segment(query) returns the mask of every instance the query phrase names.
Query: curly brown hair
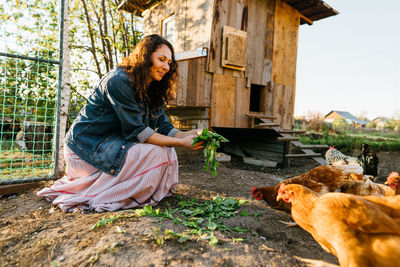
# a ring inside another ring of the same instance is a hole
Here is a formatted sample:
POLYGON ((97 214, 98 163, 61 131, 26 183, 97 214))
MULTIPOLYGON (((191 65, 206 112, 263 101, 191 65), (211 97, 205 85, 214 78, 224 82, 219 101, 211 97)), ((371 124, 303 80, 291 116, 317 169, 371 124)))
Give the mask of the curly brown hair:
POLYGON ((144 37, 134 48, 132 54, 127 57, 123 58, 118 67, 122 68, 130 77, 132 83, 137 92, 139 97, 150 105, 151 108, 161 106, 174 97, 174 86, 178 79, 177 63, 175 59, 174 49, 170 42, 164 38, 156 34, 152 34, 144 37), (160 81, 152 81, 149 87, 146 86, 145 81, 149 81, 151 73, 150 69, 152 65, 151 55, 163 44, 168 46, 172 53, 172 60, 169 71, 166 73, 160 81))

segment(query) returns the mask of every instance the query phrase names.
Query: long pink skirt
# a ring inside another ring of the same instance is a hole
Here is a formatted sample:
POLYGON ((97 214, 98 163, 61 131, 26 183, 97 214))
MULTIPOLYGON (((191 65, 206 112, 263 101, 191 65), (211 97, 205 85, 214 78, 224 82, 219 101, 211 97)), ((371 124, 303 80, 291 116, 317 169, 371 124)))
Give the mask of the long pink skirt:
POLYGON ((113 211, 120 209, 126 209, 148 205, 155 205, 165 197, 170 196, 173 192, 178 182, 178 164, 177 157, 174 147, 160 146, 149 144, 135 144, 128 151, 121 170, 119 174, 115 176, 102 172, 82 160, 65 145, 66 176, 58 180, 49 188, 45 188, 36 193, 38 196, 42 196, 65 211, 71 211, 76 208, 87 210, 95 210, 96 212, 113 211))

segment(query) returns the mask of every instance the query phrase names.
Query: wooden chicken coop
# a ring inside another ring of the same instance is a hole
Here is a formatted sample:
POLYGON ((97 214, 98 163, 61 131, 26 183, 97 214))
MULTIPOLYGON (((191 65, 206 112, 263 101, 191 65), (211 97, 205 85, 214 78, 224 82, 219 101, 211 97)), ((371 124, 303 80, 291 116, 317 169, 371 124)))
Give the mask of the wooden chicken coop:
POLYGON ((209 127, 227 137, 231 142, 223 149, 227 152, 244 156, 256 157, 284 164, 288 159, 306 156, 322 161, 321 155, 310 150, 310 147, 300 145, 292 130, 295 98, 298 31, 301 24, 311 25, 316 21, 339 13, 320 0, 173 0, 123 0, 118 8, 143 17, 144 25, 144 34, 158 33, 168 39, 174 46, 179 67, 180 85, 176 90, 176 98, 167 110, 171 119, 178 128, 185 129, 209 127), (303 150, 300 154, 291 154, 291 143, 303 150))

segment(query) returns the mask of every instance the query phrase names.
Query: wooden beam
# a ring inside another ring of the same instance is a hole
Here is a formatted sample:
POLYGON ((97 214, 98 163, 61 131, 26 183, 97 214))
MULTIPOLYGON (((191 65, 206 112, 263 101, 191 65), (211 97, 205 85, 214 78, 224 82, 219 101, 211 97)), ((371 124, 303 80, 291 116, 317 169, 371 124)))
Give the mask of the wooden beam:
POLYGON ((297 141, 300 139, 295 137, 294 137, 288 134, 283 134, 282 132, 281 136, 282 135, 281 137, 277 137, 277 140, 280 141, 297 141))
POLYGON ((313 21, 300 13, 300 19, 305 21, 308 25, 313 25, 313 21))
POLYGON ((306 149, 315 148, 319 148, 323 149, 324 148, 328 148, 329 146, 324 144, 312 145, 307 145, 300 143, 302 142, 297 141, 293 141, 292 144, 297 147, 306 149))
POLYGON ((32 182, 28 183, 13 184, 7 185, 0 185, 0 195, 8 195, 34 188, 38 187, 40 184, 40 182, 32 182))
POLYGON ((250 112, 245 115, 250 118, 268 119, 275 119, 278 117, 273 115, 268 115, 264 113, 250 112))

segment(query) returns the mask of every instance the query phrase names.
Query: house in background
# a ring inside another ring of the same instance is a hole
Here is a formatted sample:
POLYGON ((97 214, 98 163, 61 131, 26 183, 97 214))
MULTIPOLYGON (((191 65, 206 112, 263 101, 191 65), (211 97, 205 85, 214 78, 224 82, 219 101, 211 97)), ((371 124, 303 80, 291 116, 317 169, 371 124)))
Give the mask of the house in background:
POLYGON ((337 119, 344 119, 346 123, 348 123, 357 126, 366 127, 364 126, 370 122, 358 118, 350 113, 346 111, 341 111, 333 110, 327 114, 324 118, 324 121, 328 123, 332 123, 337 119))
POLYGON ((255 155, 277 161, 281 163, 288 152, 288 142, 299 141, 291 135, 294 120, 293 115, 294 111, 296 80, 296 71, 299 27, 303 24, 311 25, 317 21, 339 13, 321 0, 135 0, 123 0, 117 8, 143 17, 145 35, 155 33, 162 35, 172 43, 175 49, 181 85, 176 88, 176 99, 169 103, 167 111, 177 128, 211 127, 215 131, 227 137, 231 144, 239 143, 237 148, 244 155, 255 155), (242 137, 252 135, 251 140, 242 137))
POLYGON ((390 118, 382 117, 378 117, 374 119, 370 122, 376 125, 375 128, 381 129, 384 128, 387 123, 388 123, 389 119, 390 118))

